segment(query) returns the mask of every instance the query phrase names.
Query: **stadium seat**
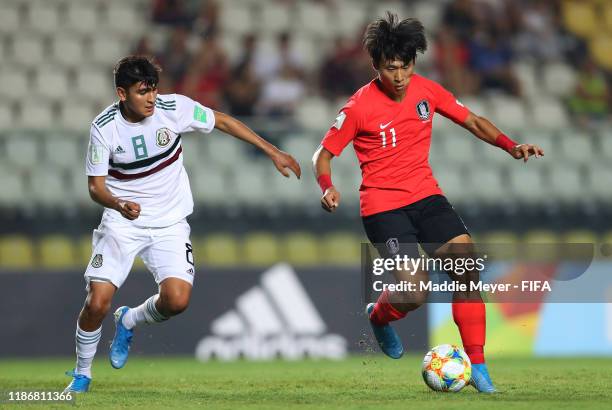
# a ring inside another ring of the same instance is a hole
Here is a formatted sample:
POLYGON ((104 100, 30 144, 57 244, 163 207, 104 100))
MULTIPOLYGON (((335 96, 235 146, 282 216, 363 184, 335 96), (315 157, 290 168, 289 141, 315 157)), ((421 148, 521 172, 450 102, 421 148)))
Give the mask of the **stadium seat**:
POLYGON ((41 139, 42 156, 45 162, 56 168, 70 170, 75 170, 74 161, 80 158, 85 159, 85 151, 81 149, 81 145, 74 137, 61 134, 49 134, 41 139))
POLYGON ((12 104, 4 102, 0 102, 0 129, 8 129, 12 128, 11 123, 13 120, 15 113, 12 104))
POLYGON ((579 168, 568 164, 564 164, 553 168, 549 175, 549 186, 552 197, 560 201, 567 203, 572 203, 584 197, 585 193, 585 185, 579 168))
POLYGON ((130 45, 117 36, 107 34, 103 36, 94 36, 92 39, 88 49, 90 62, 96 63, 105 66, 112 66, 121 58, 129 52, 130 45))
POLYGON ((234 190, 229 181, 231 180, 226 175, 227 173, 214 166, 205 166, 201 165, 187 170, 190 177, 190 183, 195 202, 202 203, 209 205, 226 206, 233 203, 235 200, 234 190))
POLYGON ((45 51, 42 37, 37 36, 30 32, 13 32, 12 61, 18 64, 29 67, 34 67, 42 63, 45 59, 45 51))
POLYGON ((594 159, 594 142, 595 137, 592 135, 581 133, 577 132, 562 133, 557 144, 559 150, 559 154, 564 160, 573 164, 588 164, 594 159))
POLYGON ((558 97, 565 97, 573 93, 577 82, 577 77, 573 68, 567 64, 559 62, 557 63, 550 63, 545 65, 543 69, 542 77, 545 89, 548 94, 558 97))
POLYGON ((532 122, 536 129, 551 130, 562 130, 568 127, 568 117, 566 112, 559 100, 552 98, 541 97, 531 98, 531 104, 532 122))
MULTIPOLYGON (((292 48, 301 58, 302 69, 317 71, 324 56, 325 46, 319 43, 314 43, 311 37, 307 36, 300 36, 302 37, 297 37, 292 40, 292 48)), ((326 101, 325 107, 327 107, 327 103, 326 101)), ((325 114, 329 116, 329 112, 325 114)))
POLYGON ((207 234, 204 239, 198 238, 193 242, 194 250, 194 258, 196 262, 196 266, 226 267, 233 266, 240 266, 242 262, 241 254, 237 239, 232 235, 223 233, 207 234))
POLYGON ((220 25, 224 32, 229 32, 239 34, 241 35, 253 32, 254 28, 254 17, 249 6, 235 2, 221 2, 222 8, 220 14, 220 25))
POLYGON ((0 238, 0 267, 5 270, 27 270, 32 269, 35 265, 34 247, 31 241, 27 237, 20 235, 6 235, 1 237, 0 238))
POLYGON ((562 239, 560 235, 552 231, 548 230, 543 230, 537 229, 529 231, 524 235, 523 239, 523 243, 528 245, 541 244, 550 244, 559 243, 562 239))
MULTIPOLYGON (((362 178, 358 167, 351 167, 346 165, 346 162, 345 165, 340 167, 335 163, 334 180, 334 184, 341 194, 343 206, 358 207, 359 205, 359 190, 362 180, 362 178)), ((320 189, 316 196, 320 196, 320 189)), ((314 206, 317 202, 313 202, 314 206)))
POLYGON ((332 18, 334 22, 333 29, 337 31, 337 34, 346 38, 351 38, 360 34, 360 30, 363 28, 367 18, 367 9, 364 7, 355 7, 353 2, 349 0, 345 0, 336 2, 336 7, 332 18))
POLYGON ((37 67, 34 85, 34 91, 36 95, 49 100, 60 100, 65 99, 68 95, 70 86, 69 83, 68 78, 64 70, 58 70, 56 66, 45 65, 37 67))
POLYGON ((9 167, 1 167, 6 169, 0 169, 2 173, 2 194, 0 197, 0 206, 7 207, 16 207, 21 204, 23 204, 26 199, 26 190, 24 186, 24 178, 19 173, 11 172, 9 167))
POLYGON ((602 132, 599 137, 599 145, 597 149, 597 153, 601 158, 602 160, 607 161, 612 160, 612 132, 602 132))
POLYGON ((65 206, 68 192, 67 191, 64 174, 58 170, 48 167, 44 167, 44 172, 39 165, 39 170, 34 171, 30 181, 30 189, 28 196, 37 204, 43 206, 54 206, 56 207, 65 206))
POLYGON ((519 61, 513 65, 515 75, 516 75, 520 84, 521 91, 525 96, 530 97, 536 97, 541 95, 541 91, 540 82, 536 74, 536 68, 534 64, 527 62, 519 61))
POLYGON ((291 10, 288 4, 279 2, 269 3, 271 2, 263 2, 259 14, 259 29, 261 34, 268 35, 275 35, 284 32, 289 31, 291 26, 291 10))
POLYGON ((276 204, 275 200, 272 196, 272 191, 266 176, 269 175, 266 168, 270 166, 268 163, 251 162, 251 163, 236 164, 236 166, 231 173, 231 179, 237 203, 251 205, 268 206, 276 204))
POLYGON ((204 137, 200 136, 196 136, 196 138, 201 138, 204 143, 201 147, 201 153, 205 156, 206 160, 217 166, 222 170, 231 170, 237 164, 250 162, 245 151, 246 149, 244 144, 227 135, 217 131, 213 131, 209 136, 204 137))
POLYGON ((39 149, 37 140, 26 134, 13 134, 8 136, 7 137, 5 142, 6 156, 6 161, 11 164, 15 169, 27 171, 31 169, 40 160, 39 149))
POLYGON ((359 266, 361 262, 361 238, 354 234, 346 232, 338 232, 325 235, 321 242, 322 262, 329 265, 348 266, 359 266))
POLYGON ((606 0, 603 5, 603 19, 605 27, 607 33, 612 33, 612 3, 606 0))
POLYGON ((31 97, 27 97, 19 102, 19 116, 17 117, 16 126, 24 129, 37 130, 42 130, 47 129, 56 122, 56 116, 53 103, 31 97))
POLYGON ((246 235, 244 239, 243 246, 244 263, 248 266, 265 267, 281 261, 280 245, 274 234, 262 232, 254 232, 246 235))
POLYGON ((109 31, 109 32, 121 34, 129 34, 133 36, 144 33, 145 27, 148 22, 145 22, 146 14, 141 11, 140 7, 128 2, 128 3, 123 4, 116 2, 107 3, 106 16, 104 24, 104 29, 109 31))
MULTIPOLYGON (((97 99, 101 100, 101 96, 106 96, 114 90, 113 84, 112 73, 110 70, 106 71, 89 67, 85 67, 81 70, 77 70, 75 79, 77 88, 76 92, 77 96, 92 100, 97 99)), ((109 99, 103 103, 108 106, 112 103, 113 99, 109 99)), ((106 61, 106 65, 111 62, 106 61)))
POLYGON ((82 36, 60 32, 52 37, 51 42, 51 61, 55 64, 64 67, 77 67, 83 61, 84 47, 82 36))
POLYGON ((88 179, 83 169, 73 169, 69 174, 66 183, 66 190, 69 195, 80 207, 93 209, 101 207, 91 199, 88 189, 88 179))
POLYGON ((463 203, 471 199, 471 194, 472 184, 464 175, 461 168, 455 166, 451 167, 447 166, 447 167, 434 170, 434 175, 440 187, 448 198, 451 203, 463 203))
POLYGON ((456 129, 456 130, 444 133, 444 135, 439 137, 442 141, 443 139, 445 159, 448 164, 459 165, 467 165, 475 163, 481 152, 482 143, 471 135, 459 128, 456 129))
POLYGON ((33 2, 28 6, 27 21, 27 27, 29 31, 45 34, 50 34, 57 30, 60 25, 59 10, 57 6, 51 2, 48 4, 33 2))
POLYGON ((403 19, 411 16, 408 9, 404 4, 406 3, 396 0, 385 0, 375 2, 371 15, 372 16, 380 17, 384 16, 387 11, 397 14, 401 19, 403 19))
POLYGON ((479 97, 467 96, 461 98, 460 101, 462 103, 472 112, 480 116, 488 118, 490 117, 489 106, 488 102, 486 99, 479 97))
POLYGON ((306 232, 295 232, 286 236, 283 241, 283 256, 286 261, 292 265, 297 266, 311 266, 320 264, 320 257, 318 240, 313 234, 306 232))
POLYGON ((70 7, 66 7, 65 24, 65 29, 70 32, 75 32, 83 34, 93 34, 98 32, 98 26, 101 22, 102 16, 97 6, 94 2, 80 2, 71 4, 70 7))
MULTIPOLYGON (((428 32, 433 32, 437 31, 442 17, 443 7, 439 4, 434 3, 436 2, 425 1, 423 2, 418 2, 414 5, 414 9, 413 13, 414 17, 420 20, 428 32)), ((403 18, 408 17, 404 16, 403 18)))
POLYGON ((86 99, 82 100, 75 98, 64 101, 61 107, 59 119, 59 123, 63 129, 70 131, 76 132, 80 135, 88 135, 91 125, 91 123, 98 113, 94 110, 91 102, 86 99))
MULTIPOLYGON (((285 204, 295 207, 304 207, 309 205, 318 206, 320 191, 314 178, 303 177, 299 181, 292 173, 289 179, 280 175, 274 167, 269 167, 265 172, 268 174, 267 179, 269 186, 269 195, 273 198, 276 203, 285 204)), ((302 173, 308 172, 306 165, 302 165, 302 173)))
POLYGON ((489 101, 492 121, 502 129, 507 130, 507 132, 512 133, 519 129, 523 128, 527 122, 527 118, 524 106, 521 100, 517 98, 505 97, 491 97, 489 101))
POLYGON ((594 162, 588 169, 588 174, 587 183, 589 195, 591 197, 608 203, 612 203, 612 193, 609 188, 612 186, 612 168, 610 168, 609 164, 602 164, 598 162, 594 162))
POLYGON ((507 244, 514 245, 518 244, 519 240, 515 232, 509 231, 491 231, 484 234, 480 235, 481 238, 480 243, 487 244, 507 244))
POLYGON ((600 252, 596 252, 596 254, 608 259, 612 259, 612 230, 606 232, 601 236, 599 248, 600 252))
POLYGON ((295 115, 300 126, 309 131, 323 133, 333 124, 336 113, 329 106, 326 100, 320 97, 313 97, 315 96, 303 99, 297 107, 295 115))
POLYGON ((203 144, 203 136, 199 134, 195 133, 190 133, 186 134, 182 134, 181 143, 183 150, 183 161, 185 166, 190 170, 202 164, 202 156, 201 147, 203 144))
POLYGON ((313 155, 319 144, 303 135, 292 135, 294 136, 289 136, 283 139, 280 144, 282 150, 291 154, 300 164, 303 168, 307 168, 311 163, 313 155))
POLYGON ((0 4, 0 33, 4 34, 8 33, 12 33, 18 30, 20 26, 20 21, 19 10, 16 6, 9 4, 0 4))
POLYGON ((65 270, 77 268, 78 264, 75 248, 73 241, 62 235, 49 235, 41 239, 39 243, 39 266, 44 269, 55 270, 65 270))
POLYGON ((490 263, 494 261, 515 261, 518 254, 520 242, 516 233, 511 231, 491 231, 480 235, 478 240, 474 242, 477 244, 479 251, 487 255, 487 259, 490 263))
POLYGON ((0 89, 2 89, 3 97, 4 101, 16 101, 29 94, 30 82, 28 74, 26 70, 15 67, 11 67, 5 66, 0 71, 0 89))
POLYGON ((509 174, 508 185, 513 195, 523 203, 534 204, 539 204, 549 197, 549 189, 543 177, 542 171, 539 167, 525 166, 521 166, 519 167, 514 167, 509 174))
POLYGON ((572 32, 582 37, 591 37, 597 34, 600 29, 598 22, 597 11, 593 4, 589 1, 567 0, 562 1, 562 17, 564 25, 572 32))
POLYGON ((298 31, 298 36, 307 35, 316 36, 317 38, 328 39, 333 36, 333 31, 328 28, 334 24, 330 17, 331 12, 325 4, 306 1, 308 2, 298 2, 296 10, 297 15, 294 29, 298 31))
POLYGON ((501 201, 505 197, 506 193, 505 181, 500 170, 489 166, 475 165, 468 168, 470 191, 476 200, 481 201, 485 204, 493 205, 501 201))

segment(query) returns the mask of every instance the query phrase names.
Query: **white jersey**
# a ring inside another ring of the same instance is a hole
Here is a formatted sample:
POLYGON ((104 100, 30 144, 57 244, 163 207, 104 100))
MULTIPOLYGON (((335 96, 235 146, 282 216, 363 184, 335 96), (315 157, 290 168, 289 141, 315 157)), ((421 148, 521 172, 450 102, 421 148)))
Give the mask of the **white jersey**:
MULTIPOLYGON (((130 222, 139 227, 165 227, 176 223, 193 212, 193 200, 188 178, 183 162, 181 139, 181 133, 192 131, 211 132, 216 124, 213 111, 185 96, 177 94, 168 95, 158 95, 155 105, 154 114, 138 123, 131 123, 124 119, 117 103, 108 107, 94 119, 91 127, 89 147, 86 162, 86 175, 91 176, 106 176, 106 184, 110 192, 118 198, 139 203, 141 207, 140 217, 130 222)), ((127 220, 117 211, 108 208, 104 210, 106 218, 127 220)))

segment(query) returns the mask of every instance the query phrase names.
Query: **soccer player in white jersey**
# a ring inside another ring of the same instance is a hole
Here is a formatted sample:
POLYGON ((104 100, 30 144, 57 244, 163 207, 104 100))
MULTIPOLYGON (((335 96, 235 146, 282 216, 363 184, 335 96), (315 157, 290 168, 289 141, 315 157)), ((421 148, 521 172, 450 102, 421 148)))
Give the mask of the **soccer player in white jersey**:
POLYGON ((185 96, 177 94, 158 95, 157 90, 160 69, 148 57, 130 56, 119 61, 114 70, 114 80, 119 101, 105 109, 92 123, 86 166, 90 197, 105 208, 100 225, 93 233, 93 253, 85 273, 88 294, 78 319, 76 333, 76 368, 68 374, 73 378, 66 391, 87 392, 91 381, 91 366, 101 334, 101 324, 110 308, 113 295, 126 279, 136 256, 140 256, 158 284, 160 291, 136 307, 119 307, 115 313, 116 332, 110 350, 111 366, 121 369, 126 363, 134 327, 142 324, 161 322, 184 311, 189 303, 195 270, 190 239, 190 227, 185 218, 193 211, 193 201, 187 174, 183 166, 181 134, 190 131, 210 133, 214 128, 254 145, 266 153, 280 173, 289 178, 288 168, 299 178, 301 170, 294 158, 278 149, 231 116, 212 110, 185 96))

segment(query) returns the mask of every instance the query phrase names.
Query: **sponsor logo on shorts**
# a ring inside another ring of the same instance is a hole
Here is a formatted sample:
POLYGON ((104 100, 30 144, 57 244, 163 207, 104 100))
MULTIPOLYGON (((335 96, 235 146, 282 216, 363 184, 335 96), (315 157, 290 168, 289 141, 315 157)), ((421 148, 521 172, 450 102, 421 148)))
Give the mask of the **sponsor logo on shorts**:
POLYGON ((420 119, 424 121, 429 119, 431 113, 429 104, 427 100, 421 100, 416 106, 416 112, 420 119))
POLYGON ((95 268, 100 268, 103 264, 103 256, 100 254, 96 254, 93 258, 91 264, 92 267, 95 268))
POLYGON ((166 146, 171 142, 172 138, 172 133, 169 129, 164 127, 165 128, 158 129, 156 135, 156 145, 160 147, 164 147, 166 146))
POLYGON ((387 240, 386 243, 387 248, 391 254, 395 254, 398 253, 399 249, 399 243, 397 238, 391 238, 387 240))
POLYGON ((194 269, 192 268, 190 268, 186 270, 186 273, 192 276, 194 275, 194 269))

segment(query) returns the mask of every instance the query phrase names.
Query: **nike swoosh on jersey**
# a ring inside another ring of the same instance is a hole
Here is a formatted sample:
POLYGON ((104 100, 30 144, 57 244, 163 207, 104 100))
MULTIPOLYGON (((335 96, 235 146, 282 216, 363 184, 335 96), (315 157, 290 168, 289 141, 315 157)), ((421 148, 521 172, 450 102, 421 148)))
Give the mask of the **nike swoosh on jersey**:
POLYGON ((384 129, 389 126, 392 122, 392 121, 391 121, 386 124, 382 124, 381 122, 380 127, 382 129, 384 129))

